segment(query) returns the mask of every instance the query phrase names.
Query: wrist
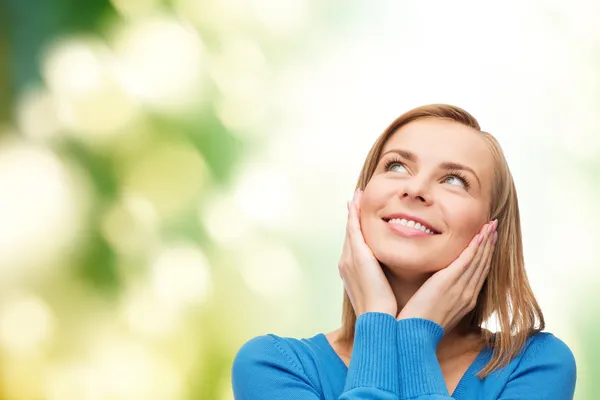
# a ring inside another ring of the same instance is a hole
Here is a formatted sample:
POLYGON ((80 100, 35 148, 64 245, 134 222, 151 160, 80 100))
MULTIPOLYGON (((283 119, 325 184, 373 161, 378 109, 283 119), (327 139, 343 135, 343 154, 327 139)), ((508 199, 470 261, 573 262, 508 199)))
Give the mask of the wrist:
POLYGON ((379 306, 369 306, 371 307, 366 307, 362 312, 358 313, 356 313, 357 318, 361 315, 367 313, 374 313, 387 314, 395 318, 397 314, 396 310, 389 307, 379 306))
POLYGON ((444 329, 438 324, 433 321, 421 318, 404 318, 397 322, 397 343, 399 354, 399 378, 401 383, 401 393, 400 398, 419 398, 419 396, 437 394, 441 396, 448 396, 447 390, 436 355, 436 349, 444 334, 444 329))
POLYGON ((402 341, 401 346, 407 344, 410 346, 415 343, 417 343, 423 346, 436 349, 438 345, 445 333, 444 328, 436 322, 428 319, 417 317, 403 317, 397 321, 398 338, 402 341))

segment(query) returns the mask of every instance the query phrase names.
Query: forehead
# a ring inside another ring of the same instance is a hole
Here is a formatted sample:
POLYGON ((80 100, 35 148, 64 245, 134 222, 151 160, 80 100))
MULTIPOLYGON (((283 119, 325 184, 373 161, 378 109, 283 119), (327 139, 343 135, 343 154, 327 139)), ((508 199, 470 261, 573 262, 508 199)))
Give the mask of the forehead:
POLYGON ((453 162, 463 164, 472 168, 483 181, 491 182, 493 169, 493 161, 489 147, 482 135, 474 129, 453 121, 433 118, 428 118, 414 121, 403 126, 393 133, 384 146, 382 154, 392 149, 401 149, 413 153, 418 159, 420 164, 425 164, 447 162, 453 162))

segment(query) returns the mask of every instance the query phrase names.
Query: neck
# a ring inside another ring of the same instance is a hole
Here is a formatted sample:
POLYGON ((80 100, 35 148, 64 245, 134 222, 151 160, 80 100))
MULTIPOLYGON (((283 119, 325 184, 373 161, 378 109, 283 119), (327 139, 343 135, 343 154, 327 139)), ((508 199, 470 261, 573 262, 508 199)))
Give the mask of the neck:
POLYGON ((410 299, 432 274, 416 275, 408 277, 399 277, 393 274, 390 269, 382 265, 383 270, 388 281, 396 298, 398 313, 401 311, 410 299))

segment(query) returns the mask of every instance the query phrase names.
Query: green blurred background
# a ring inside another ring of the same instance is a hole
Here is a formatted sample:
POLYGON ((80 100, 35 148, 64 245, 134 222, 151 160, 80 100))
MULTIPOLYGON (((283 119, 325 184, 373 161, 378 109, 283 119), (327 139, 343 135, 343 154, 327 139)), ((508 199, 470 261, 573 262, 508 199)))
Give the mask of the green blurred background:
POLYGON ((528 273, 552 332, 571 346, 578 363, 577 399, 597 399, 600 371, 599 273, 600 127, 600 5, 594 1, 448 2, 273 0, 1 0, 0 9, 0 400, 232 399, 229 370, 236 351, 249 338, 271 332, 284 336, 306 337, 338 328, 341 321, 342 286, 336 268, 345 228, 346 204, 370 145, 392 119, 414 106, 442 101, 464 107, 501 141, 516 179, 520 197, 528 273))

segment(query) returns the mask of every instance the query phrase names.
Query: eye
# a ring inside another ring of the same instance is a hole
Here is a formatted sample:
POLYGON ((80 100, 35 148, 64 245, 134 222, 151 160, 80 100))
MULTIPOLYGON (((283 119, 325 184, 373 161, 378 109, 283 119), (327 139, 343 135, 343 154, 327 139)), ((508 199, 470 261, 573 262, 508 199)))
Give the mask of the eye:
POLYGON ((463 187, 466 189, 470 188, 470 183, 467 177, 465 176, 459 172, 454 172, 454 173, 447 175, 442 182, 463 187))
POLYGON ((392 168, 394 168, 396 172, 405 172, 406 168, 404 164, 400 159, 396 158, 391 158, 385 163, 384 170, 388 171, 392 168))

